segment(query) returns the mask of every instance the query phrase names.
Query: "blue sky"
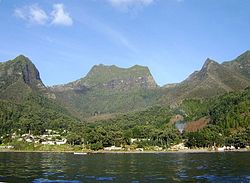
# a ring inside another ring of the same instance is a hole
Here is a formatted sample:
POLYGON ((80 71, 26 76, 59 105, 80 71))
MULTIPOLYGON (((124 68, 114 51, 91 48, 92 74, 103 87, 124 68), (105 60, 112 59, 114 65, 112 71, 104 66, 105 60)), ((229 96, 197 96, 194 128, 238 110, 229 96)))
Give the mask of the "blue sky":
POLYGON ((65 83, 78 79, 86 75, 93 65, 98 64, 116 65, 120 67, 129 67, 136 64, 148 66, 159 85, 170 83, 180 82, 195 70, 200 69, 207 57, 221 62, 231 60, 245 51, 250 49, 250 0, 244 0, 39 0, 0 0, 0 60, 4 61, 15 58, 18 54, 24 54, 30 58, 40 71, 41 77, 46 85, 65 83))

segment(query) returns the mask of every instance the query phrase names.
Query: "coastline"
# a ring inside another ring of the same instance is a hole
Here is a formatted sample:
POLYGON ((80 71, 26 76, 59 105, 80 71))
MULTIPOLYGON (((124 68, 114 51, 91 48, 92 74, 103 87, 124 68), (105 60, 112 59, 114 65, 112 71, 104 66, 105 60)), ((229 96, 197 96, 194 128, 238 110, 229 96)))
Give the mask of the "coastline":
POLYGON ((96 154, 161 154, 184 153, 219 153, 236 152, 250 152, 250 149, 230 150, 232 151, 215 151, 207 149, 191 149, 187 150, 183 150, 173 151, 169 150, 165 151, 95 151, 91 153, 96 154))
POLYGON ((97 154, 164 154, 183 153, 219 153, 238 152, 250 152, 250 149, 231 150, 221 151, 217 151, 206 149, 190 149, 186 150, 170 151, 171 150, 163 151, 106 151, 102 150, 98 151, 39 151, 23 150, 19 150, 7 149, 5 150, 0 150, 0 153, 7 153, 11 152, 18 153, 72 153, 70 154, 78 153, 97 154))

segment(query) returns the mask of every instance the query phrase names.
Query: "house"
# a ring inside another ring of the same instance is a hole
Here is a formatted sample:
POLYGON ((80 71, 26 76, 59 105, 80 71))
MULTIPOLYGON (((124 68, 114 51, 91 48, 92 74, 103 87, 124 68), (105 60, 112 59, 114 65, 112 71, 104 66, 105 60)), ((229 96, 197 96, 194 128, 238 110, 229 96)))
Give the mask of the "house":
POLYGON ((146 139, 138 138, 131 138, 130 141, 131 143, 138 142, 146 141, 150 141, 150 139, 146 139))
POLYGON ((0 146, 0 149, 13 149, 15 147, 13 146, 0 146))
POLYGON ((66 144, 67 140, 68 139, 62 139, 64 140, 59 140, 55 142, 57 146, 58 145, 62 145, 66 144))
POLYGON ((44 145, 55 145, 55 141, 45 141, 41 143, 44 145))
POLYGON ((221 152, 225 150, 226 148, 224 145, 223 147, 219 147, 218 146, 217 151, 221 152))
POLYGON ((118 147, 112 146, 110 147, 106 147, 103 149, 107 151, 111 151, 114 150, 112 151, 118 150, 122 150, 122 147, 118 147))

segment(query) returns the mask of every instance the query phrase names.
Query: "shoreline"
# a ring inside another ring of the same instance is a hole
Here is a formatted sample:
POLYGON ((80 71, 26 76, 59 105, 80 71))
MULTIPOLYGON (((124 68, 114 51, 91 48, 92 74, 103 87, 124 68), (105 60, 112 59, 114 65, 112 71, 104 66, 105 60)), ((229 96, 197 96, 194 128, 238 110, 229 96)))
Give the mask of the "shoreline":
POLYGON ((0 150, 0 153, 7 153, 11 152, 18 153, 73 153, 71 154, 78 153, 97 154, 166 154, 185 153, 219 153, 238 152, 250 152, 250 149, 231 150, 222 151, 218 151, 206 149, 190 149, 186 150, 170 151, 171 150, 163 151, 106 151, 102 150, 98 151, 39 151, 21 150, 15 150, 7 149, 5 150, 0 150))
POLYGON ((231 150, 229 151, 214 151, 206 149, 188 149, 190 150, 186 150, 170 151, 171 150, 163 151, 96 151, 91 153, 96 154, 166 154, 183 153, 219 153, 236 152, 250 152, 250 149, 231 150))

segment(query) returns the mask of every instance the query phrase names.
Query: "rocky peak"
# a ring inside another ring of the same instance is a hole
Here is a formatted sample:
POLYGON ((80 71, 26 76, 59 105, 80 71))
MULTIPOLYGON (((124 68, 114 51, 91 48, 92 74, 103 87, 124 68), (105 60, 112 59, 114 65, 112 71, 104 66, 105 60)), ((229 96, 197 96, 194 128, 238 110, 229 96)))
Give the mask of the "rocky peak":
POLYGON ((194 83, 202 81, 208 77, 210 74, 210 76, 217 72, 217 71, 221 69, 222 66, 220 64, 213 60, 209 58, 207 58, 204 63, 201 69, 201 70, 193 72, 187 79, 182 82, 183 83, 196 82, 194 83))
POLYGON ((100 88, 126 90, 134 88, 153 88, 157 87, 157 85, 154 80, 148 68, 143 66, 136 65, 132 67, 128 68, 120 68, 114 65, 109 66, 103 65, 97 65, 99 66, 94 66, 87 75, 86 77, 82 79, 82 81, 85 85, 90 86, 94 86, 100 88))
POLYGON ((199 74, 203 77, 209 74, 213 74, 213 73, 218 71, 222 66, 223 65, 221 65, 215 61, 209 58, 207 58, 202 68, 199 73, 199 74))
POLYGON ((202 70, 208 70, 209 68, 210 67, 212 66, 210 65, 214 65, 219 64, 213 60, 209 58, 207 58, 202 67, 202 70))
POLYGON ((157 85, 152 76, 148 68, 143 66, 136 65, 129 68, 121 68, 114 65, 109 66, 107 65, 100 64, 98 65, 94 65, 85 77, 65 85, 55 86, 53 88, 54 91, 77 90, 84 88, 84 91, 91 88, 95 88, 121 91, 125 90, 138 89, 149 89, 156 88, 157 85))
POLYGON ((30 59, 22 55, 20 55, 13 60, 22 64, 21 67, 21 69, 23 77, 24 82, 34 88, 38 87, 39 88, 44 87, 44 83, 43 85, 42 81, 40 77, 40 74, 38 70, 34 64, 32 63, 30 59))
POLYGON ((25 56, 21 54, 17 56, 13 61, 20 62, 31 62, 28 57, 25 56))
POLYGON ((41 80, 39 72, 35 66, 29 59, 30 58, 23 56, 25 55, 20 55, 15 58, 15 59, 5 62, 4 61, 1 65, 0 72, 1 79, 3 80, 2 83, 3 84, 7 86, 8 85, 7 83, 12 84, 10 83, 16 82, 16 81, 21 79, 21 80, 32 88, 35 89, 45 89, 45 87, 41 80))

